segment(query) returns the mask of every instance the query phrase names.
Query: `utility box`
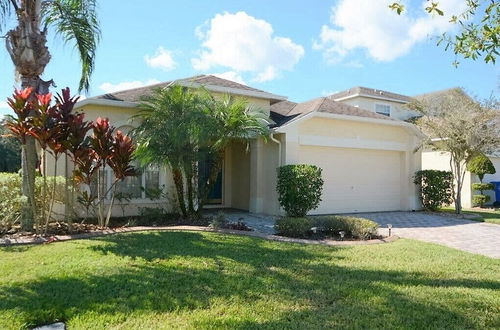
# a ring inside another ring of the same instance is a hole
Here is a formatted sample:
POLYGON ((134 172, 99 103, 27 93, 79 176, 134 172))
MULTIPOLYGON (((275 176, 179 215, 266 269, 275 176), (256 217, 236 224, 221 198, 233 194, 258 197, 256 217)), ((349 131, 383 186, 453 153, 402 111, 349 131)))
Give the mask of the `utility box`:
POLYGON ((499 202, 500 204, 500 181, 492 181, 494 182, 490 182, 494 185, 495 197, 496 202, 499 202))

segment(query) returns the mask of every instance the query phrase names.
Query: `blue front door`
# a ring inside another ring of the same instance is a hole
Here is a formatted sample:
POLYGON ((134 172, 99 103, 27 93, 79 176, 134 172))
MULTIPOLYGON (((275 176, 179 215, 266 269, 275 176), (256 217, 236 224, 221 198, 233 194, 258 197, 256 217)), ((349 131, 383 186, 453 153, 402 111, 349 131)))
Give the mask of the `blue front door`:
MULTIPOLYGON (((217 177, 217 178, 208 195, 207 204, 222 204, 223 192, 223 172, 221 168, 217 177)), ((206 182, 209 176, 211 169, 210 161, 199 162, 199 176, 200 182, 206 182)))

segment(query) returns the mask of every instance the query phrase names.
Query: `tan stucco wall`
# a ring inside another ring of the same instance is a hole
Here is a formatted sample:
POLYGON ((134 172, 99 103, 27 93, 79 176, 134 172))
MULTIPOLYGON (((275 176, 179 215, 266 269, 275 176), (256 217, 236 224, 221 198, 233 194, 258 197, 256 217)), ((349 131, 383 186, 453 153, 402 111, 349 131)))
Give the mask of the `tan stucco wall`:
POLYGON ((405 120, 418 114, 411 111, 406 108, 404 104, 396 102, 386 100, 374 99, 366 97, 361 96, 357 96, 350 99, 339 101, 344 103, 375 112, 376 104, 387 105, 391 106, 391 117, 402 120, 405 120))
POLYGON ((378 166, 384 165, 376 162, 377 157, 387 155, 388 159, 395 159, 390 165, 400 168, 393 171, 400 182, 399 190, 401 194, 397 196, 401 210, 411 210, 420 209, 420 204, 417 187, 413 183, 413 174, 421 168, 421 153, 414 151, 420 140, 412 129, 373 122, 362 122, 350 120, 334 119, 313 117, 302 121, 297 124, 286 127, 286 140, 284 144, 286 149, 286 164, 319 162, 328 156, 322 157, 322 153, 335 153, 344 156, 350 152, 358 158, 345 164, 341 170, 350 173, 358 173, 370 176, 378 169, 371 170, 366 168, 366 162, 372 162, 378 166), (304 150, 310 154, 305 158, 304 150), (363 155, 367 156, 363 163, 363 155))
POLYGON ((238 142, 233 142, 226 151, 225 165, 224 169, 225 171, 224 194, 224 206, 244 210, 249 210, 250 190, 250 154, 246 143, 238 142))
MULTIPOLYGON (((279 205, 276 191, 277 169, 279 166, 279 145, 269 139, 265 140, 260 137, 258 140, 252 141, 250 151, 250 205, 249 210, 254 213, 275 214, 279 213, 279 205)), ((281 137, 276 137, 281 140, 281 137)))

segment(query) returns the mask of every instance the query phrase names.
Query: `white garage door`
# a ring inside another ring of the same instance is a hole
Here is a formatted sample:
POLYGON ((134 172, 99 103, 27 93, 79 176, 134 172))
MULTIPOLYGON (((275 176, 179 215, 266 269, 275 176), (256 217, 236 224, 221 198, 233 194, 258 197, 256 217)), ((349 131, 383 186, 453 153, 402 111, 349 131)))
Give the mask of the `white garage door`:
POLYGON ((377 150, 306 146, 301 146, 299 154, 301 163, 317 165, 323 169, 323 178, 325 182, 321 205, 313 214, 387 211, 401 210, 401 165, 402 157, 402 152, 377 150))

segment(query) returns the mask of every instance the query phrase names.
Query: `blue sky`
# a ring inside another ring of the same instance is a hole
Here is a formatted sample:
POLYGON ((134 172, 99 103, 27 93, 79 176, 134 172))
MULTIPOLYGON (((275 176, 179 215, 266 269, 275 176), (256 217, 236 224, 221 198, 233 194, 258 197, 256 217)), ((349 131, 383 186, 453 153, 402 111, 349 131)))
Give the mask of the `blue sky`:
MULTIPOLYGON (((492 94, 500 96, 500 72, 497 66, 479 61, 461 60, 458 68, 453 67, 454 54, 436 46, 429 36, 453 29, 445 18, 432 18, 422 11, 422 1, 406 1, 411 11, 402 16, 397 16, 387 8, 387 0, 331 0, 301 1, 219 0, 205 1, 197 0, 169 1, 159 0, 137 1, 101 0, 99 10, 102 29, 102 40, 99 46, 96 66, 89 95, 96 95, 121 88, 132 87, 205 73, 216 73, 261 89, 289 97, 293 101, 303 101, 359 85, 411 95, 457 86, 463 87, 473 94, 485 98, 492 94)), ((71 45, 63 45, 58 38, 51 35, 48 40, 53 57, 44 75, 45 79, 54 79, 59 89, 68 86, 75 90, 79 80, 79 58, 71 45)), ((14 69, 3 46, 0 50, 0 114, 9 112, 2 101, 10 94, 14 85, 14 69)), ((462 8, 464 0, 441 0, 440 4, 449 14, 462 8)))

